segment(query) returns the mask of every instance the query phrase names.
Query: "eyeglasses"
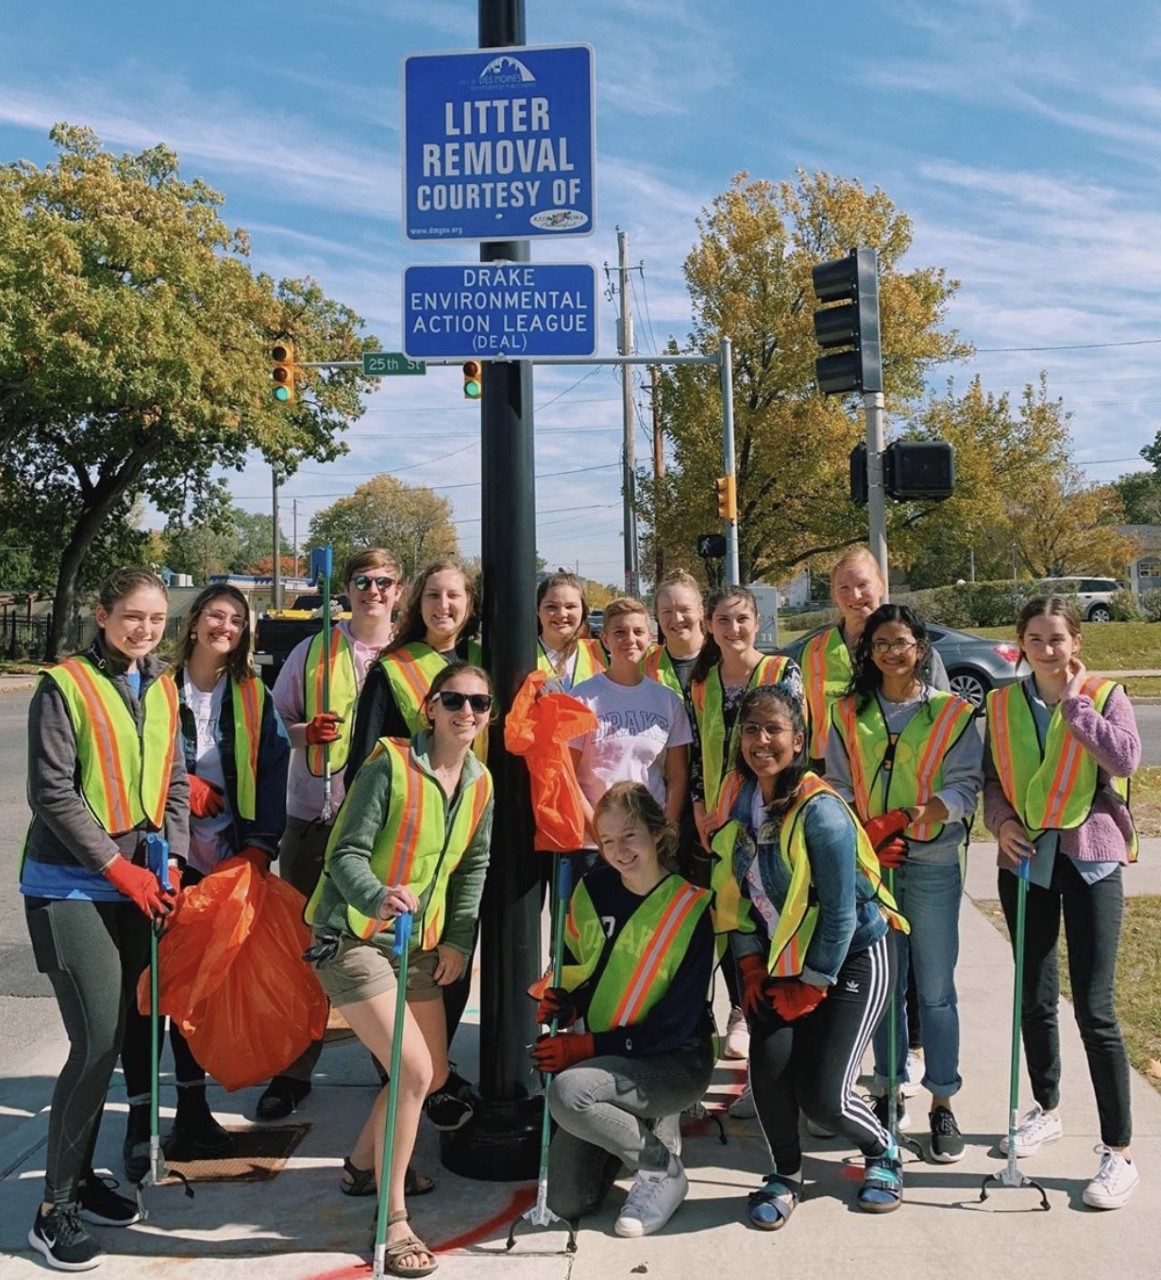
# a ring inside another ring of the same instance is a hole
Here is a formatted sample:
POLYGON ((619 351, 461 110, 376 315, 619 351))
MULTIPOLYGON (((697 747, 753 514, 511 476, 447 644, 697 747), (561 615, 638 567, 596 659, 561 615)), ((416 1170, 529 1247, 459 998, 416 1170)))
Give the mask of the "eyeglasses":
POLYGON ((216 612, 202 614, 207 623, 219 626, 231 626, 241 629, 245 624, 245 618, 240 615, 216 612))
POLYGON ((902 654, 917 646, 916 640, 909 640, 900 638, 893 641, 879 640, 872 641, 871 648, 875 655, 895 654, 902 654))
POLYGON ((388 575, 372 577, 366 574, 360 574, 355 576, 353 580, 356 588, 361 591, 367 590, 373 585, 381 591, 386 591, 394 585, 396 580, 388 575))
POLYGON ((793 726, 774 722, 766 724, 759 724, 755 722, 744 722, 739 729, 743 737, 752 739, 763 735, 770 739, 793 732, 793 726))
POLYGON ((494 703, 494 697, 490 694, 469 694, 452 690, 441 690, 434 695, 449 712, 458 712, 463 708, 465 701, 469 703, 473 714, 482 715, 490 712, 494 703))

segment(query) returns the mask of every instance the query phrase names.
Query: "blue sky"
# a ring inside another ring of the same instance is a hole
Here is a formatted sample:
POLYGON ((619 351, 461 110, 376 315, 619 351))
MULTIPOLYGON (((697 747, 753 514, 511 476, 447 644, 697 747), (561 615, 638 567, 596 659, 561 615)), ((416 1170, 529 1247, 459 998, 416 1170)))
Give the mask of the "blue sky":
MULTIPOLYGON (((739 169, 773 180, 816 168, 881 187, 915 222, 911 264, 943 266, 962 283, 948 319, 979 350, 972 362, 940 370, 962 386, 978 371, 988 389, 1018 391, 1043 370, 1072 413, 1077 460, 1093 479, 1107 480, 1139 466, 1138 451, 1156 435, 1161 392, 1161 9, 1143 0, 1116 0, 1099 8, 1076 0, 845 0, 823 6, 772 0, 525 0, 529 43, 590 42, 596 51, 598 222, 594 236, 535 245, 536 259, 591 262, 616 263, 616 227, 628 232, 631 262, 644 265, 635 285, 638 349, 646 354, 690 329, 681 265, 695 237, 694 219, 739 169)), ((183 6, 139 0, 7 0, 0 38, 0 159, 50 160, 49 127, 60 119, 92 126, 112 150, 135 150, 163 141, 178 150, 186 176, 201 175, 226 194, 225 218, 251 232, 253 266, 280 275, 309 275, 363 316, 386 350, 400 349, 401 270, 412 263, 472 261, 476 245, 406 244, 400 231, 400 59, 408 53, 474 46, 476 0, 239 0, 183 6)), ((612 369, 536 371, 538 544, 544 558, 612 583, 620 580, 620 386, 612 369)), ((453 500, 463 553, 480 548, 478 411, 461 397, 458 369, 432 369, 425 378, 387 379, 348 438, 351 454, 328 466, 307 463, 285 490, 287 518, 297 496, 301 536, 312 514, 378 471, 439 488, 453 500)), ((256 465, 230 479, 235 496, 251 510, 269 502, 269 476, 256 465)), ((615 304, 603 303, 601 352, 615 351, 615 304)), ((638 393, 642 425, 648 417, 648 396, 638 393)), ((649 450, 641 424, 637 454, 649 450)))

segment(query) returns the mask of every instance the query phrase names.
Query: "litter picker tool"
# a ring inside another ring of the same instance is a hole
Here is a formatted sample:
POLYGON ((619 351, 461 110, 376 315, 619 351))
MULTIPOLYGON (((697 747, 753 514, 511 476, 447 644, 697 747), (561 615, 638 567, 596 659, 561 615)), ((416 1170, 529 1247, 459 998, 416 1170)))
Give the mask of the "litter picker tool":
MULTIPOLYGON (((543 1227, 564 1221, 547 1206, 548 1176, 548 1158, 551 1135, 551 1121, 547 1093, 553 1077, 549 1074, 544 1076, 544 1094, 537 1192, 537 1197, 533 1207, 512 1221, 506 1246, 509 1251, 515 1246, 517 1227, 522 1220, 533 1226, 543 1227)), ((559 987, 563 962, 563 946, 564 924, 571 892, 572 867, 566 856, 557 854, 553 887, 552 986, 559 987)), ((576 1237, 577 1223, 567 1221, 568 1235, 565 1253, 575 1253, 577 1248, 576 1237)), ((554 1017, 550 1025, 550 1034, 554 1036, 558 1033, 558 1018, 554 1017)))
MULTIPOLYGON (((313 549, 311 556, 311 577, 321 592, 322 598, 323 622, 322 709, 325 713, 330 710, 331 640, 331 600, 333 565, 333 551, 331 545, 313 549)), ((329 824, 333 817, 331 760, 329 743, 323 743, 323 777, 324 797, 320 818, 322 823, 329 824)))
POLYGON ((987 1199, 989 1183, 1011 1188, 1031 1187, 1040 1193, 1042 1208, 1047 1212, 1051 1207, 1046 1191, 1041 1184, 1029 1178, 1020 1171, 1017 1160, 1017 1132, 1019 1124, 1019 1099, 1023 976, 1024 964, 1026 905, 1030 872, 1030 856, 1021 856, 1016 874, 1018 882, 1014 947, 1015 969, 1010 1066, 1008 1141, 1007 1163, 1003 1170, 986 1176, 981 1184, 980 1203, 987 1199))
MULTIPOLYGON (((889 1038, 887 1100, 888 1131, 896 1145, 902 1145, 915 1154, 923 1161, 925 1156, 922 1146, 915 1139, 899 1134, 898 1127, 899 1058, 897 1041, 898 1029, 898 972, 892 986, 888 1009, 888 1034, 889 1038)), ((891 867, 886 869, 887 890, 895 902, 895 869, 891 867)), ((898 938, 894 942, 898 953, 898 938)))
MULTIPOLYGON (((161 1147, 159 1105, 160 1041, 159 940, 165 924, 164 917, 157 917, 151 922, 150 939, 150 1116, 149 1167, 137 1190, 138 1209, 143 1222, 148 1216, 141 1193, 148 1187, 158 1185, 170 1174, 161 1147)), ((163 890, 169 888, 168 869, 169 841, 163 836, 153 833, 146 836, 146 866, 157 878, 163 890)), ((174 1172, 183 1184, 187 1196, 192 1198, 194 1194, 185 1177, 174 1172)))
POLYGON ((397 993, 389 1071, 389 1078, 384 1137, 378 1193, 373 1268, 373 1280, 384 1280, 385 1274, 386 1237, 389 1212, 389 1195, 393 1166, 398 1093, 394 1083, 400 1080, 402 1047, 406 1013, 406 998, 410 945, 413 923, 412 913, 406 912, 395 917, 393 951, 399 958, 397 981, 397 993))

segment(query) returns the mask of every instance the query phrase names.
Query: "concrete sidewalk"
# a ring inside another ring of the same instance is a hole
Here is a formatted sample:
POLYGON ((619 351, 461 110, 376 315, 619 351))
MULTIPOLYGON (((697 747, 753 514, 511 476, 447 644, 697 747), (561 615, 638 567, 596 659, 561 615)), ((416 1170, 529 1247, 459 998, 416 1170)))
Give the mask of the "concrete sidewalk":
MULTIPOLYGON (((948 1167, 907 1160, 905 1205, 896 1213, 879 1219, 854 1207, 861 1165, 838 1141, 806 1140, 807 1196, 786 1231, 770 1236, 744 1226, 745 1196, 766 1169, 766 1150, 756 1121, 724 1121, 730 1142, 722 1147, 712 1126, 703 1121, 686 1130, 685 1155, 691 1186, 689 1199, 663 1233, 637 1242, 615 1238, 611 1229, 625 1182, 600 1215, 583 1223, 576 1256, 563 1255, 564 1232, 524 1228, 511 1255, 503 1250, 509 1220, 532 1201, 532 1184, 476 1183, 457 1178, 439 1167, 434 1130, 424 1122, 416 1164, 439 1182, 434 1195, 412 1201, 415 1231, 442 1252, 440 1274, 452 1280, 595 1280, 638 1272, 673 1280, 726 1265, 736 1274, 826 1277, 891 1266, 916 1277, 1088 1277, 1106 1269, 1124 1279, 1157 1275, 1157 1222, 1161 1220, 1161 1095, 1134 1077, 1135 1152, 1144 1182, 1128 1208, 1105 1214, 1084 1208, 1079 1194, 1097 1167, 1098 1121, 1084 1058, 1068 1008, 1063 1009, 1065 1137, 1025 1165, 1048 1189, 1053 1211, 1044 1214, 1034 1191, 998 1188, 980 1205, 980 1180, 1002 1166, 996 1143, 1006 1126, 1012 965, 1006 941, 965 897, 958 973, 965 1083, 955 1108, 969 1146, 965 1161, 948 1167)), ((148 1192, 149 1222, 126 1230, 94 1229, 110 1253, 104 1274, 128 1280, 155 1280, 179 1274, 186 1280, 242 1280, 262 1257, 265 1280, 343 1280, 368 1274, 366 1240, 374 1201, 348 1199, 338 1192, 339 1169, 374 1095, 374 1076, 366 1053, 354 1043, 327 1047, 314 1091, 294 1118, 312 1127, 284 1170, 268 1183, 197 1184, 193 1201, 171 1186, 148 1192)), ((63 1037, 32 1049, 19 1079, 0 1080, 0 1198, 0 1274, 5 1280, 46 1274, 24 1239, 41 1190, 48 1100, 65 1048, 63 1037)), ((118 1170, 124 1096, 117 1077, 103 1130, 98 1163, 118 1170)), ((232 1096, 214 1088, 214 1111, 228 1123, 252 1116, 259 1089, 232 1096)), ((722 1109, 744 1083, 740 1065, 721 1063, 708 1102, 722 1109)), ((475 1026, 465 1024, 455 1050, 466 1068, 476 1054, 475 1026)), ((926 1135, 924 1097, 912 1099, 913 1134, 926 1135)), ((168 1081, 162 1095, 166 1113, 172 1115, 173 1089, 168 1081)), ((995 897, 993 875, 982 896, 995 897)))

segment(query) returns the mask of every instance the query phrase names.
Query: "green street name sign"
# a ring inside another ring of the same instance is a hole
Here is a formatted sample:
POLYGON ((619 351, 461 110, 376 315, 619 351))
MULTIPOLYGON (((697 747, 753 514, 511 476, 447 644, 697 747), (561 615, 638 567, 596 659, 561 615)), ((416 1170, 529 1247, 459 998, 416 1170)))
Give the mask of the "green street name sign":
POLYGON ((408 359, 402 352, 376 352, 362 354, 363 375, 368 376, 426 375, 426 362, 408 359))

